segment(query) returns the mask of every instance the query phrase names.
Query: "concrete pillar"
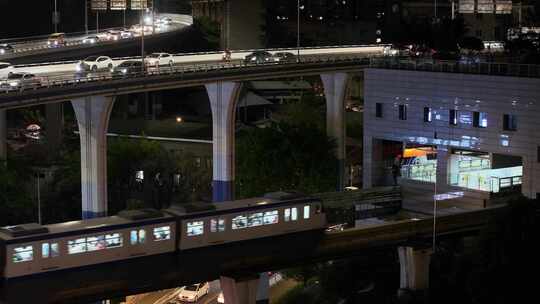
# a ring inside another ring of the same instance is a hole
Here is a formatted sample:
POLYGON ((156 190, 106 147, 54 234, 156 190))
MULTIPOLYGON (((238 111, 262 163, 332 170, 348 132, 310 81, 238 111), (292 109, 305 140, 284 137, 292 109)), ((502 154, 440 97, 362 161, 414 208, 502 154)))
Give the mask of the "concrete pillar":
POLYGON ((71 100, 77 118, 80 135, 81 149, 81 174, 82 208, 82 219, 99 217, 107 215, 107 161, 106 157, 107 149, 107 140, 106 135, 108 128, 109 118, 114 102, 114 97, 96 96, 71 100))
POLYGON ((47 147, 49 152, 49 156, 53 156, 57 154, 60 147, 62 143, 63 131, 63 103, 52 103, 50 104, 46 104, 45 108, 46 124, 45 128, 47 137, 47 147))
POLYGON ((4 109, 0 109, 0 162, 3 162, 7 160, 7 125, 6 110, 4 109))
POLYGON ((338 160, 338 174, 337 191, 344 191, 345 171, 346 143, 345 142, 346 138, 345 117, 344 113, 345 105, 345 93, 346 93, 349 76, 347 73, 329 73, 320 75, 323 83, 327 106, 326 117, 327 135, 335 139, 336 143, 336 157, 338 160))
POLYGON ((429 287, 429 269, 432 252, 432 249, 416 249, 412 247, 402 247, 398 247, 398 252, 400 263, 400 291, 397 293, 402 294, 408 292, 415 292, 426 291, 429 287))
POLYGON ((235 110, 241 88, 241 83, 231 82, 217 82, 205 85, 209 97, 213 121, 213 201, 217 202, 230 200, 234 199, 234 182, 235 124, 235 110))
POLYGON ((223 292, 225 303, 238 304, 269 304, 268 294, 269 284, 267 273, 263 273, 260 277, 256 276, 244 278, 234 278, 222 276, 220 278, 220 284, 223 292))

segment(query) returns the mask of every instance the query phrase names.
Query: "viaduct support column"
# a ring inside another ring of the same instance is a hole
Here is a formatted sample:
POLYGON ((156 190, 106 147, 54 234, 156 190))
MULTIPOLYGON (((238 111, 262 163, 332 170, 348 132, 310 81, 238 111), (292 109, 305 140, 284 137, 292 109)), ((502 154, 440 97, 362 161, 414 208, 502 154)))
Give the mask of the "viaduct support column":
POLYGON ((223 292, 225 303, 238 304, 268 304, 269 302, 268 295, 269 283, 267 274, 260 277, 256 276, 241 279, 222 276, 220 278, 220 285, 223 292))
POLYGON ((96 96, 71 100, 77 118, 80 136, 81 150, 81 174, 82 208, 82 218, 84 219, 107 216, 107 161, 106 157, 107 149, 107 140, 106 135, 108 128, 109 118, 114 102, 114 97, 96 96))
POLYGON ((398 296, 404 295, 408 292, 417 293, 426 291, 429 287, 429 269, 432 251, 431 249, 416 249, 412 247, 398 247, 398 252, 400 263, 400 288, 398 292, 398 296))
POLYGON ((209 98, 211 107, 213 124, 213 201, 216 202, 226 201, 234 199, 234 182, 235 126, 235 109, 241 87, 241 83, 231 82, 218 82, 205 85, 209 98))
POLYGON ((326 121, 327 131, 327 135, 335 139, 336 141, 336 156, 338 160, 338 176, 337 191, 343 191, 345 178, 345 163, 346 149, 345 142, 346 136, 344 111, 345 105, 345 96, 348 80, 348 73, 329 73, 320 75, 323 83, 326 100, 327 110, 326 121))
POLYGON ((6 110, 4 109, 0 109, 0 164, 6 161, 7 159, 7 125, 6 110))

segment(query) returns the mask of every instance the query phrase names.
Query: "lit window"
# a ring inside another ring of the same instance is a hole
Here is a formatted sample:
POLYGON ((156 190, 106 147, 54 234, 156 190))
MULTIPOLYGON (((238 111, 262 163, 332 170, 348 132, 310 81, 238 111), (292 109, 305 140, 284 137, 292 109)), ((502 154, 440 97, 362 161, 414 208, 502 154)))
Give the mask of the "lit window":
POLYGON ((136 245, 138 242, 138 235, 136 230, 132 230, 130 233, 130 241, 131 245, 136 245))
POLYGON ((157 227, 153 229, 154 239, 155 241, 159 241, 166 240, 170 239, 171 235, 170 226, 164 226, 160 227, 157 227))
POLYGON ((24 262, 33 260, 33 246, 21 246, 23 247, 18 247, 14 248, 14 252, 12 257, 12 261, 15 263, 24 262))
POLYGON ((100 236, 90 237, 87 238, 87 251, 93 251, 102 250, 106 248, 106 246, 103 235, 100 236))
POLYGON ((187 236, 193 236, 202 235, 204 232, 204 222, 202 221, 195 221, 193 222, 188 222, 187 225, 187 236))
POLYGON ((286 208, 284 211, 284 219, 286 222, 291 220, 290 219, 291 212, 290 208, 286 208))
POLYGON ((105 237, 105 244, 107 249, 113 248, 122 247, 123 243, 123 240, 120 234, 121 233, 114 233, 112 234, 107 234, 105 237))
POLYGON ((486 128, 488 123, 487 120, 487 113, 483 112, 473 112, 473 126, 479 128, 486 128))
POLYGON ((59 248, 58 243, 53 243, 50 245, 50 249, 51 257, 58 257, 59 255, 59 248))
POLYGON ((264 225, 273 224, 278 223, 279 218, 279 214, 277 210, 272 210, 274 211, 268 211, 264 213, 264 216, 263 221, 264 225))
POLYGON ((293 208, 291 208, 291 219, 292 221, 296 221, 298 219, 298 215, 297 208, 295 207, 293 208))
POLYGON ((407 110, 406 105, 400 105, 398 106, 399 116, 399 120, 407 120, 407 110))
POLYGON ((48 243, 42 243, 42 258, 48 258, 50 255, 50 244, 48 243))
POLYGON ((210 231, 213 232, 217 232, 217 219, 211 219, 210 224, 210 231))
POLYGON ((309 205, 305 205, 304 208, 303 218, 305 219, 309 219, 310 217, 310 207, 309 205))
POLYGON ((457 125, 458 119, 458 115, 457 110, 449 110, 449 124, 452 125, 457 125))
POLYGON ((247 217, 243 215, 241 215, 234 217, 232 220, 232 228, 233 230, 245 228, 247 227, 247 217))
POLYGON ((218 231, 221 232, 225 231, 226 224, 225 223, 225 219, 218 219, 218 231))
POLYGON ((249 214, 248 223, 248 227, 250 227, 261 226, 263 223, 263 213, 261 212, 259 213, 254 213, 250 215, 249 214))
POLYGON ((429 107, 424 107, 424 122, 431 122, 432 120, 432 109, 429 107))
POLYGON ((81 238, 77 239, 68 241, 68 254, 75 254, 79 253, 86 252, 86 239, 84 238, 81 238))
POLYGON ((143 229, 139 229, 138 236, 139 234, 139 243, 141 244, 145 243, 146 237, 146 231, 143 229))

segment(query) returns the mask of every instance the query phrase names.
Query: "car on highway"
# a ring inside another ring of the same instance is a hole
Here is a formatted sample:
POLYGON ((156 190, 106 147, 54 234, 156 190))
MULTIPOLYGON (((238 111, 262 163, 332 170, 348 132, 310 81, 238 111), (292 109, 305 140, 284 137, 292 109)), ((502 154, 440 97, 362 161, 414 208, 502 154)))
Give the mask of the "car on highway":
POLYGON ((98 36, 94 35, 93 36, 89 36, 85 37, 82 41, 83 44, 92 44, 96 43, 100 41, 100 38, 98 36))
POLYGON ((10 63, 4 62, 0 62, 0 79, 3 78, 7 78, 10 74, 14 72, 14 68, 13 67, 10 63))
POLYGON ((142 72, 143 70, 142 62, 139 60, 127 60, 110 70, 114 77, 115 76, 124 76, 129 74, 138 73, 142 72))
POLYGON ((223 292, 220 292, 217 298, 217 303, 224 304, 225 302, 223 292))
POLYGON ((148 66, 153 66, 157 67, 159 66, 168 65, 172 67, 174 63, 172 54, 166 53, 152 53, 145 58, 145 64, 148 66))
POLYGON ((9 53, 13 53, 14 51, 14 49, 12 45, 5 43, 1 44, 0 45, 0 55, 8 54, 9 53))
POLYGON ((5 80, 1 82, 0 87, 5 90, 11 90, 25 88, 29 88, 36 87, 41 85, 41 78, 37 77, 34 74, 22 72, 20 73, 11 73, 5 80))
POLYGON ((165 25, 169 25, 173 23, 173 20, 171 18, 167 17, 162 17, 161 19, 161 23, 165 25))
POLYGON ((107 40, 114 41, 121 39, 121 32, 119 31, 113 30, 109 30, 108 32, 107 30, 106 36, 107 40))
POLYGON ((107 56, 89 56, 83 60, 79 61, 76 66, 76 71, 80 73, 92 71, 93 72, 100 70, 108 69, 108 70, 112 69, 114 65, 112 59, 107 56))
POLYGON ((120 36, 122 39, 126 39, 133 38, 134 36, 133 32, 126 30, 124 30, 120 32, 120 36))
POLYGON ((179 293, 178 294, 178 299, 182 301, 189 302, 196 302, 201 298, 209 293, 209 285, 208 281, 203 283, 199 283, 186 286, 182 287, 179 293))
POLYGON ((290 52, 278 52, 273 55, 273 61, 276 62, 295 62, 296 60, 296 55, 290 52))
POLYGON ((259 50, 261 51, 255 51, 245 56, 244 63, 248 63, 261 64, 266 63, 273 62, 273 58, 272 54, 266 51, 265 51, 259 50))
POLYGON ((47 40, 47 46, 50 47, 56 47, 65 46, 66 44, 65 38, 65 34, 63 33, 54 33, 50 35, 47 40))

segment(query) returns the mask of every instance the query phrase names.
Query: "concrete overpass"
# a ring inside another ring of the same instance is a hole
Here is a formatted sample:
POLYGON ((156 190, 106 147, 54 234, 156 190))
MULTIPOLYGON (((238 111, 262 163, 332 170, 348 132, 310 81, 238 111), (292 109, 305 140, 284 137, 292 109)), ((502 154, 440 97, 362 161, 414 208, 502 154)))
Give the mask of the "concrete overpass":
MULTIPOLYGON (((401 288, 422 289, 428 281, 429 266, 429 254, 433 232, 433 218, 411 218, 405 220, 335 232, 315 231, 266 239, 262 239, 172 254, 138 258, 133 260, 112 263, 5 282, 0 288, 0 301, 7 303, 31 303, 42 302, 46 298, 48 303, 81 303, 169 288, 221 278, 227 278, 237 284, 256 280, 257 273, 335 259, 358 256, 372 256, 383 248, 399 248, 401 269, 401 288)), ((477 233, 491 221, 506 211, 505 205, 469 212, 437 216, 437 239, 454 238, 477 233)))

